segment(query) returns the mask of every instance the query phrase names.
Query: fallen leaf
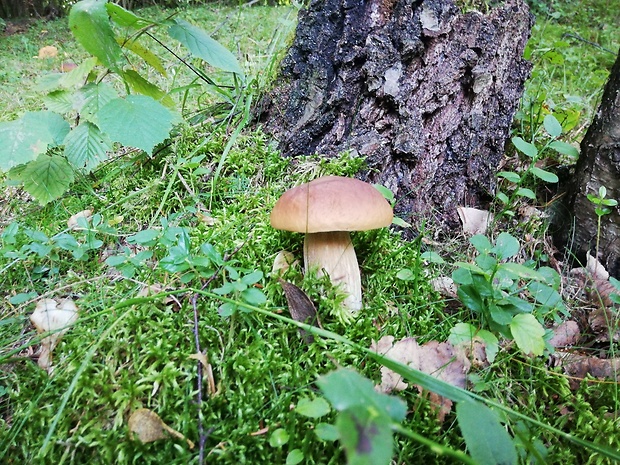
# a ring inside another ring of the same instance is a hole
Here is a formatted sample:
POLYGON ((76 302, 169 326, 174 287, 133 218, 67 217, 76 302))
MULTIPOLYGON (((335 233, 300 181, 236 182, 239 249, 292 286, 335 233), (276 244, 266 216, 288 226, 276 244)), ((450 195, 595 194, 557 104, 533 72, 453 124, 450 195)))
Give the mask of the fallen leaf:
POLYGON ((299 263, 296 261, 294 255, 290 252, 285 250, 281 250, 276 256, 272 268, 272 274, 278 276, 282 275, 292 266, 294 266, 299 263))
POLYGON ((490 211, 467 207, 461 207, 457 207, 457 212, 461 220, 463 227, 463 232, 470 235, 485 234, 489 225, 493 220, 493 215, 489 212, 490 211))
POLYGON ((194 443, 179 432, 166 425, 156 413, 146 408, 136 410, 132 413, 128 421, 128 425, 131 439, 136 439, 144 443, 148 443, 167 438, 168 434, 186 441, 191 450, 194 448, 194 443))
POLYGON ((580 329, 576 321, 569 320, 551 328, 553 335, 549 342, 549 344, 555 348, 573 346, 579 341, 581 334, 580 329))
MULTIPOLYGON (((291 315, 294 320, 318 327, 322 328, 315 308, 312 302, 303 290, 288 282, 281 279, 279 281, 284 291, 285 295, 291 315)), ((313 336, 303 329, 298 331, 306 343, 309 344, 313 342, 313 336)))
POLYGON ((565 373, 570 376, 569 383, 571 389, 578 389, 582 381, 588 376, 600 379, 611 379, 616 380, 618 372, 620 369, 620 358, 606 359, 578 354, 558 351, 554 354, 556 365, 562 365, 565 373))
POLYGON ((586 269, 594 279, 597 279, 605 281, 609 279, 609 274, 603 265, 595 258, 591 256, 588 251, 586 254, 586 269))
POLYGON ((619 322, 618 316, 611 310, 605 307, 599 307, 591 311, 588 317, 588 322, 592 331, 596 337, 595 342, 608 342, 611 340, 616 341, 620 340, 620 332, 618 324, 619 322))
POLYGON ((79 212, 71 216, 67 222, 67 227, 73 230, 74 230, 79 228, 78 221, 80 219, 85 218, 83 219, 88 219, 92 216, 93 212, 92 210, 88 209, 79 212))
POLYGON ((45 46, 41 48, 40 48, 38 53, 38 57, 39 59, 52 58, 56 57, 58 54, 58 49, 54 46, 45 46))
POLYGON ((458 298, 457 291, 457 287, 451 277, 438 277, 431 280, 430 283, 434 290, 443 296, 456 299, 458 298))
POLYGON ((38 361, 38 365, 50 373, 52 372, 51 362, 52 352, 62 337, 68 330, 71 325, 78 319, 78 310, 74 302, 70 299, 63 300, 58 303, 52 299, 41 299, 37 304, 30 318, 38 333, 44 333, 49 332, 50 334, 41 340, 41 350, 38 361))
POLYGON ((64 73, 69 72, 77 68, 77 64, 76 64, 72 62, 63 62, 60 67, 60 71, 64 73))
POLYGON ((214 379, 213 370, 211 365, 208 361, 208 359, 206 355, 202 353, 196 353, 189 356, 190 359, 198 360, 201 364, 205 370, 205 375, 207 379, 207 391, 211 396, 217 393, 217 389, 216 384, 214 379))
MULTIPOLYGON (((405 338, 394 343, 394 336, 385 336, 371 346, 371 350, 407 365, 458 387, 465 388, 466 382, 466 375, 471 365, 462 352, 447 342, 430 341, 420 346, 414 338, 405 338)), ((401 376, 386 367, 381 367, 381 383, 375 388, 381 392, 387 393, 397 390, 403 390, 408 387, 401 376)), ((442 422, 452 406, 452 401, 432 393, 429 400, 435 405, 439 421, 442 422)), ((423 391, 421 387, 416 386, 419 392, 423 391)))

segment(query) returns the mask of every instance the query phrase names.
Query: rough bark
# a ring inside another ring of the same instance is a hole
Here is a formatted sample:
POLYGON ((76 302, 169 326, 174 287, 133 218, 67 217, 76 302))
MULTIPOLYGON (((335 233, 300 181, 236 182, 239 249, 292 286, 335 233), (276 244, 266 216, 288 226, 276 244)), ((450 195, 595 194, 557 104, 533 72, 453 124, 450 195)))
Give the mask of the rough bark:
POLYGON ((502 157, 514 113, 531 65, 521 58, 533 21, 526 5, 520 0, 512 0, 484 15, 477 12, 462 14, 451 0, 313 0, 308 9, 300 14, 295 40, 283 62, 279 82, 263 108, 261 119, 276 138, 284 155, 291 156, 318 153, 325 156, 334 156, 344 151, 366 157, 368 169, 358 177, 390 187, 397 199, 395 214, 415 222, 418 217, 437 220, 446 227, 458 225, 456 205, 479 206, 485 203, 494 189, 495 172, 502 157))
MULTIPOLYGON (((583 259, 587 250, 595 257, 597 233, 597 217, 594 204, 587 199, 587 194, 596 194, 601 186, 605 186, 607 190, 607 197, 620 201, 620 52, 607 83, 597 112, 581 144, 581 153, 567 196, 568 209, 574 218, 574 234, 565 241, 579 259, 583 259)), ((599 259, 615 277, 620 278, 620 207, 615 207, 610 214, 603 217, 599 242, 599 259)), ((563 231, 573 231, 567 224, 563 231)))

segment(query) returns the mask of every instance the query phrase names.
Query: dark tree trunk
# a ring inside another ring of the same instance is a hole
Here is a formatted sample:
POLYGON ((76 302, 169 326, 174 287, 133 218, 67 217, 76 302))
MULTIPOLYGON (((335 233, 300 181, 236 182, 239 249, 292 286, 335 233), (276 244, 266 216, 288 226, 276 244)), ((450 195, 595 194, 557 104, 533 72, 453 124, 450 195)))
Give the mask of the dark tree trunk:
POLYGON ((476 12, 461 14, 452 0, 313 0, 307 11, 301 12, 294 42, 283 62, 280 80, 263 108, 261 119, 270 133, 276 137, 285 157, 317 153, 330 157, 344 151, 366 157, 368 168, 360 177, 390 187, 397 197, 396 213, 405 219, 434 218, 446 227, 458 225, 456 205, 475 206, 484 205, 493 193, 495 173, 502 156, 514 113, 530 70, 522 55, 533 21, 526 5, 520 0, 512 0, 484 15, 476 12))
MULTIPOLYGON (((587 199, 587 194, 596 194, 602 185, 607 189, 607 197, 620 201, 620 52, 605 88, 599 108, 581 144, 581 152, 567 197, 568 209, 574 217, 574 234, 565 242, 579 259, 583 259, 585 252, 590 251, 595 256, 597 232, 597 217, 594 204, 587 199)), ((599 242, 599 259, 615 277, 620 278, 620 207, 615 207, 610 214, 603 217, 599 242)), ((566 226, 565 230, 573 230, 566 226)))

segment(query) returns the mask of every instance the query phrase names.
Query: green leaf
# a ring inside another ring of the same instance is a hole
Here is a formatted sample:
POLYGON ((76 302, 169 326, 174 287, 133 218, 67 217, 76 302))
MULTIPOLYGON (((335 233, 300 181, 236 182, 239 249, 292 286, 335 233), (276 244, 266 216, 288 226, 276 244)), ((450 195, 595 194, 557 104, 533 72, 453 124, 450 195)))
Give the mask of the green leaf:
POLYGON ((543 354, 545 346, 544 336, 545 330, 537 319, 532 314, 524 313, 515 315, 509 326, 513 337, 518 347, 527 355, 539 356, 543 354))
POLYGON ((289 435, 286 430, 282 428, 277 428, 279 429, 274 430, 269 439, 270 446, 276 448, 280 448, 286 444, 289 440, 289 435))
POLYGON ((125 9, 119 5, 111 2, 105 4, 106 10, 110 17, 110 19, 120 26, 135 29, 141 29, 158 23, 156 23, 148 20, 139 16, 132 12, 125 9))
POLYGON ((571 144, 561 141, 556 140, 549 143, 549 147, 557 152, 568 156, 575 159, 579 158, 579 150, 571 144))
POLYGON ((151 83, 145 79, 134 70, 123 71, 122 75, 128 84, 129 84, 133 91, 152 98, 157 101, 160 102, 167 107, 173 109, 176 105, 173 99, 169 95, 154 84, 151 83))
POLYGON ((426 252, 421 253, 420 258, 427 261, 431 263, 440 264, 444 264, 445 260, 437 253, 432 251, 426 251, 426 252))
POLYGON ((451 344, 456 345, 471 341, 476 333, 478 329, 471 324, 462 322, 452 327, 449 334, 448 340, 451 344))
POLYGON ((398 271, 396 275, 397 278, 404 281, 410 281, 415 279, 415 276, 412 270, 408 269, 405 268, 398 271))
POLYGON ((518 277, 522 279, 535 279, 540 281, 544 281, 545 277, 536 271, 521 264, 510 262, 499 264, 499 268, 509 272, 518 277))
POLYGON ((76 40, 92 55, 96 57, 107 67, 116 72, 120 71, 122 60, 122 50, 116 41, 114 32, 111 26, 106 8, 107 0, 82 0, 72 6, 69 16, 69 26, 76 40))
POLYGON ((90 83, 78 90, 80 97, 80 102, 76 108, 80 113, 81 118, 94 123, 95 121, 95 116, 103 106, 114 99, 119 97, 115 89, 107 83, 90 83))
POLYGON ((481 339, 485 342, 485 351, 487 359, 490 363, 493 363, 497 354, 499 350, 499 340, 494 334, 487 330, 484 329, 477 332, 476 336, 481 339))
POLYGON ((351 369, 342 368, 321 377, 316 381, 324 395, 336 410, 341 411, 356 407, 373 408, 377 411, 377 414, 383 413, 393 420, 399 422, 405 418, 407 408, 405 403, 399 398, 380 393, 375 390, 372 382, 351 369))
POLYGON ((73 109, 73 93, 69 91, 65 90, 56 90, 49 93, 43 97, 43 101, 46 107, 50 110, 57 113, 63 114, 71 112, 73 109))
POLYGON ((371 408, 360 407, 353 409, 348 409, 340 413, 335 421, 340 435, 340 441, 347 455, 347 464, 352 465, 386 465, 390 463, 393 451, 393 443, 391 427, 391 423, 385 415, 376 415, 371 408))
POLYGON ((492 245, 488 238, 482 234, 478 234, 473 236, 468 241, 475 247, 478 252, 482 253, 486 253, 492 249, 492 245))
POLYGON ((502 171, 497 174, 497 176, 506 179, 511 182, 517 184, 521 181, 521 178, 518 174, 514 172, 510 172, 502 171))
POLYGON ((502 192, 498 192, 496 195, 496 198, 501 202, 506 205, 507 204, 511 201, 510 200, 507 195, 502 192))
POLYGON ((536 200, 536 195, 531 189, 525 188, 519 188, 515 193, 515 195, 528 198, 532 200, 536 200))
POLYGON ((495 245, 492 250, 496 255, 499 260, 504 260, 512 257, 516 255, 520 250, 520 246, 519 242, 515 237, 508 233, 503 232, 498 235, 495 241, 495 245))
POLYGON ((311 418, 318 418, 325 415, 329 413, 331 409, 328 403, 323 397, 318 397, 314 399, 304 398, 300 399, 295 409, 296 412, 304 416, 311 418))
POLYGON ((556 118, 551 114, 544 116, 543 125, 546 131, 551 137, 556 138, 560 137, 562 133, 562 127, 556 118))
POLYGON ((512 321, 513 315, 509 310, 500 305, 493 303, 489 303, 489 314, 492 320, 496 323, 502 326, 506 326, 512 321))
POLYGON ((532 167, 530 171, 533 175, 542 180, 548 183, 556 183, 560 180, 559 179, 555 174, 537 167, 532 167))
POLYGON ((68 160, 75 168, 84 169, 87 173, 91 171, 107 158, 107 152, 112 150, 112 144, 107 135, 102 133, 94 124, 87 121, 80 124, 70 131, 65 140, 65 149, 64 153, 68 160))
POLYGON ((328 423, 320 422, 322 423, 317 424, 314 430, 317 437, 323 441, 335 441, 339 439, 340 435, 336 426, 328 423))
POLYGON ((129 50, 144 60, 145 63, 149 65, 163 76, 167 76, 167 73, 159 57, 155 54, 149 49, 136 40, 130 40, 128 41, 118 45, 120 45, 129 50))
POLYGON ((59 81, 59 85, 67 89, 71 89, 77 86, 82 86, 97 63, 97 57, 90 57, 82 62, 74 69, 67 73, 62 74, 62 76, 59 81))
POLYGON ((0 166, 0 170, 7 171, 14 167, 34 160, 41 154, 45 153, 49 146, 53 147, 61 144, 71 126, 58 114, 47 111, 25 113, 21 118, 8 122, 0 122, 0 166))
POLYGON ((150 154, 155 146, 167 138, 172 127, 173 116, 164 106, 147 96, 131 95, 124 98, 117 98, 106 104, 97 114, 98 125, 102 131, 108 134, 112 140, 116 141, 128 146, 136 147, 150 154))
POLYGON ((532 144, 525 141, 519 136, 516 136, 511 139, 514 145, 517 149, 519 151, 531 158, 535 158, 538 154, 538 150, 535 145, 532 144))
POLYGON ((267 299, 263 292, 259 289, 253 287, 244 290, 241 292, 241 296, 245 302, 249 303, 248 304, 257 306, 265 303, 267 299))
POLYGON ((292 449, 287 455, 285 465, 296 465, 300 463, 304 460, 304 456, 303 452, 299 449, 292 449))
POLYGON ((485 306, 483 301, 476 289, 473 285, 460 285, 457 290, 457 295, 459 299, 466 307, 475 312, 481 313, 485 310, 485 306))
POLYGON ((55 156, 41 155, 36 160, 29 163, 20 175, 25 190, 32 195, 43 205, 61 196, 68 188, 74 179, 74 173, 72 168, 64 157, 60 156, 55 156))
POLYGON ((471 400, 458 402, 456 406, 456 412, 457 420, 471 457, 480 465, 510 465, 517 464, 518 458, 513 440, 500 422, 497 414, 488 407, 480 402, 471 400))
POLYGON ((548 307, 553 308, 563 306, 562 298, 558 292, 551 287, 547 285, 537 281, 533 281, 528 284, 527 288, 537 302, 542 305, 548 307))
POLYGON ((243 76, 243 72, 240 67, 235 57, 229 50, 213 39, 203 30, 184 21, 176 18, 173 25, 169 29, 169 35, 180 42, 189 49, 192 54, 204 60, 212 66, 230 72, 243 76))

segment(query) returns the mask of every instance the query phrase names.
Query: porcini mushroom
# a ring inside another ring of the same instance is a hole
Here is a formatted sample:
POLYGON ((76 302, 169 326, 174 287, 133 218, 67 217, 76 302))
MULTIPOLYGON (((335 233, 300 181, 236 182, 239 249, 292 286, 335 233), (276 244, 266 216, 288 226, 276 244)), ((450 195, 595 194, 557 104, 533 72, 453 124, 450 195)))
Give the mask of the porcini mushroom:
POLYGON ((362 306, 360 273, 355 252, 351 242, 350 231, 363 231, 389 226, 393 218, 392 208, 380 192, 371 185, 357 179, 335 176, 325 176, 286 191, 276 203, 271 213, 271 225, 277 229, 305 233, 304 250, 304 265, 306 272, 316 266, 319 277, 326 273, 334 285, 339 286, 347 295, 342 305, 352 313, 358 312, 362 306))

